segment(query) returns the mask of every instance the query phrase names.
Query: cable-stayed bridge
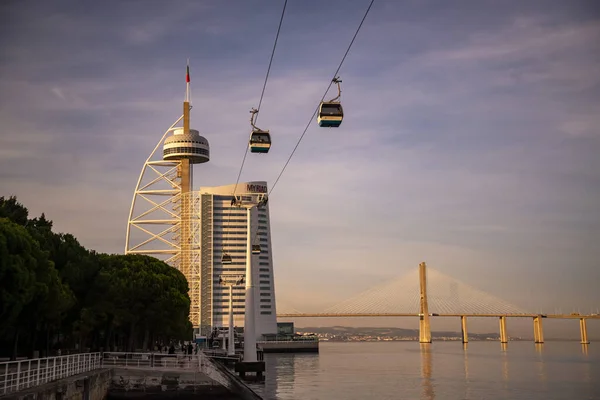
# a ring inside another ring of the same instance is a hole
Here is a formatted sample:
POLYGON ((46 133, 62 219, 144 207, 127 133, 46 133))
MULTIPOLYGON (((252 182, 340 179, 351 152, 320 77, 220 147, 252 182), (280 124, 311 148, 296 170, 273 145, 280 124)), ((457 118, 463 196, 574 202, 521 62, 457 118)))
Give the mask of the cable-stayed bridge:
POLYGON ((370 289, 326 309, 319 313, 303 313, 286 305, 278 305, 278 318, 325 317, 419 317, 420 324, 420 342, 425 343, 431 342, 429 317, 460 317, 464 344, 468 342, 467 325, 467 317, 499 317, 500 331, 500 342, 505 343, 509 340, 506 331, 506 317, 533 318, 535 343, 544 343, 542 318, 580 319, 581 344, 588 344, 586 319, 600 319, 597 314, 585 315, 577 313, 569 314, 542 314, 523 309, 513 304, 455 279, 433 269, 427 268, 425 263, 421 263, 418 269, 400 278, 370 289))

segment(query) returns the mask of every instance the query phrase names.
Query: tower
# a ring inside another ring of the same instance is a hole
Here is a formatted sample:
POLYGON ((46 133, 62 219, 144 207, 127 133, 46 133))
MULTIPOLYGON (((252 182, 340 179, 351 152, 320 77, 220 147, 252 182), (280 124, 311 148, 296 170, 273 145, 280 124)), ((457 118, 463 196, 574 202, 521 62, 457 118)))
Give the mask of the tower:
POLYGON ((193 181, 193 165, 208 162, 210 157, 209 143, 198 131, 190 128, 190 77, 188 64, 186 72, 186 93, 183 105, 183 114, 164 134, 155 147, 142 168, 133 197, 127 226, 125 254, 145 254, 160 258, 184 274, 188 282, 191 302, 190 319, 195 328, 200 325, 200 255, 200 232, 199 228, 200 208, 199 200, 192 191, 193 181), (162 144, 163 150, 161 159, 157 152, 162 144), (176 126, 182 121, 182 126, 176 126))
POLYGON ((420 310, 419 314, 420 320, 419 327, 420 337, 419 339, 420 343, 431 343, 431 334, 429 318, 429 314, 427 298, 427 289, 426 266, 426 262, 419 263, 420 291, 420 310))

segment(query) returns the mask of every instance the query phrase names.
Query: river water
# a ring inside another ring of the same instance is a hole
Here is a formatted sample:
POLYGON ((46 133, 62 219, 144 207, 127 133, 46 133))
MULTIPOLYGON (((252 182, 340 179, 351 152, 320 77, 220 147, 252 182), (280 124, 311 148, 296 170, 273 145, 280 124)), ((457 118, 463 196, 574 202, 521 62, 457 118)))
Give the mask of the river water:
POLYGON ((497 342, 470 342, 465 348, 461 342, 440 342, 424 345, 414 342, 365 342, 343 343, 321 342, 319 354, 266 354, 266 382, 261 385, 250 386, 265 399, 327 400, 332 399, 356 400, 403 399, 511 399, 536 400, 565 399, 569 400, 600 399, 600 343, 585 346, 572 342, 548 342, 542 345, 536 345, 530 342, 511 342, 504 346, 497 342))

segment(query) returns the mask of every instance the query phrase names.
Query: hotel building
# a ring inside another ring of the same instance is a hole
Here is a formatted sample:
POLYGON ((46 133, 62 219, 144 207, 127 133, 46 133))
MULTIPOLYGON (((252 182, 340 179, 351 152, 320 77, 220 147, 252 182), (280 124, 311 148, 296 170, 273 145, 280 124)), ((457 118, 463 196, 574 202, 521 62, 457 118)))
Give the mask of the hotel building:
MULTIPOLYGON (((267 184, 263 181, 256 181, 216 187, 202 187, 196 192, 200 198, 201 291, 200 330, 202 335, 206 335, 212 327, 227 327, 229 310, 229 287, 219 284, 219 277, 223 274, 232 274, 245 275, 246 269, 247 213, 245 208, 232 207, 231 203, 234 190, 237 196, 252 193, 267 193, 267 184), (222 265, 222 256, 224 252, 231 256, 232 264, 222 265)), ((269 202, 264 207, 251 209, 251 222, 250 231, 253 245, 261 245, 261 254, 251 255, 255 296, 256 333, 259 341, 263 334, 277 334, 276 312, 273 267, 269 214, 269 202)), ((245 286, 241 285, 233 288, 234 324, 237 328, 244 326, 245 296, 245 286)))

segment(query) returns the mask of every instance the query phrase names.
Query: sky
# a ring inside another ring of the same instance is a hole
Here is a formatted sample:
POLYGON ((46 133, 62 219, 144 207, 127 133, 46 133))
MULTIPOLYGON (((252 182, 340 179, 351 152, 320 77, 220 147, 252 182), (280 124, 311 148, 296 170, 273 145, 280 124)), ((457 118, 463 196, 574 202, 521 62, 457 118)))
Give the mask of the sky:
MULTIPOLYGON (((413 272, 421 261, 456 279, 526 309, 547 312, 596 312, 600 305, 600 9, 594 0, 466 1, 376 0, 340 71, 345 117, 340 129, 321 129, 314 120, 269 198, 277 299, 281 306, 315 313, 368 289, 413 272)), ((257 107, 284 1, 166 1, 142 0, 90 2, 61 1, 45 2, 7 0, 0 3, 0 195, 15 195, 36 215, 44 212, 58 231, 73 233, 85 246, 102 252, 123 253, 128 211, 137 179, 144 162, 164 132, 180 116, 185 87, 185 63, 190 58, 193 107, 190 124, 211 142, 211 162, 195 167, 194 187, 234 184, 248 139, 250 108, 257 107)), ((267 155, 249 154, 240 181, 265 180, 272 186, 324 93, 370 1, 292 1, 288 3, 257 125, 272 132, 273 146, 267 155)))

